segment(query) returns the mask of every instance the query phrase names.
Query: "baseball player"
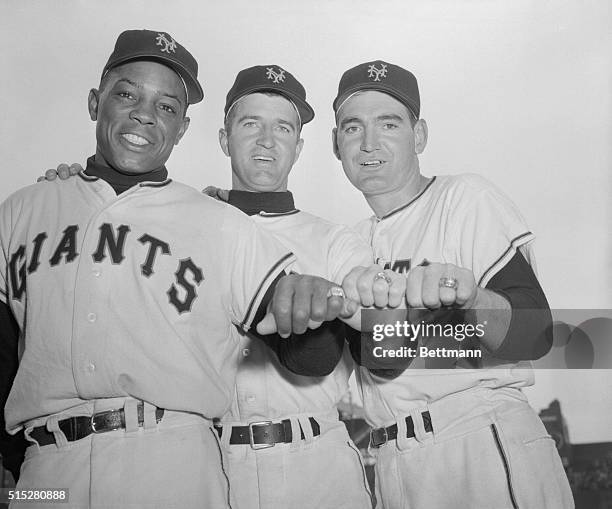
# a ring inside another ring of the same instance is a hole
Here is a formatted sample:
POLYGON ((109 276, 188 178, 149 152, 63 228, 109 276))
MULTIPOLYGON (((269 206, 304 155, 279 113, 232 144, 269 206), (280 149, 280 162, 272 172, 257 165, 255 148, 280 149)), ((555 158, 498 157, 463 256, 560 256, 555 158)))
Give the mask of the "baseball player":
MULTIPOLYGON (((68 507, 228 507, 228 488, 212 418, 228 409, 237 366, 240 328, 245 331, 270 309, 281 335, 305 331, 309 319, 334 319, 342 310, 342 299, 325 295, 332 285, 320 278, 283 274, 293 258, 290 252, 237 211, 167 178, 165 162, 188 128, 187 105, 199 102, 203 94, 194 57, 166 32, 131 30, 121 33, 103 71, 99 89, 91 89, 88 100, 90 117, 96 122, 96 151, 78 177, 62 182, 30 186, 14 193, 0 207, 0 303, 3 315, 11 314, 18 324, 23 352, 5 408, 6 428, 11 434, 23 429, 29 442, 17 487, 19 493, 31 494, 33 508, 41 498, 68 501, 68 507)), ((18 499, 11 506, 28 507, 30 500, 18 499)), ((16 342, 3 329, 3 345, 16 342)), ((294 344, 288 340, 280 356, 294 344)))
MULTIPOLYGON (((242 359, 239 365, 232 405, 217 425, 222 447, 227 452, 230 493, 235 506, 240 509, 331 508, 372 508, 371 497, 360 454, 348 435, 345 425, 339 419, 337 404, 348 389, 348 380, 353 365, 348 349, 344 351, 344 327, 334 322, 309 334, 327 335, 342 353, 341 361, 324 377, 310 378, 293 374, 281 365, 269 349, 249 333, 241 336, 242 359)), ((372 265, 372 253, 366 242, 352 230, 329 222, 295 208, 292 193, 287 190, 288 176, 302 149, 301 128, 315 116, 307 101, 304 87, 289 71, 277 65, 262 65, 240 71, 227 95, 224 127, 219 132, 220 145, 225 155, 231 158, 232 187, 228 202, 243 211, 296 255, 296 270, 340 283, 353 267, 372 265)))
POLYGON ((333 105, 337 121, 333 132, 334 150, 350 182, 363 193, 374 214, 356 228, 371 243, 376 261, 407 276, 406 298, 410 307, 437 310, 446 307, 465 309, 472 324, 484 324, 484 335, 479 339, 482 353, 481 369, 426 370, 427 359, 415 359, 412 368, 386 379, 361 366, 358 373, 367 419, 372 426, 371 447, 376 456, 376 491, 379 507, 387 509, 413 508, 420 509, 465 508, 476 509, 573 508, 572 496, 555 445, 520 389, 535 382, 528 362, 519 361, 541 356, 549 347, 545 331, 550 322, 548 304, 531 267, 533 235, 513 203, 486 180, 476 175, 426 177, 420 172, 418 156, 425 148, 428 134, 426 122, 420 118, 420 98, 416 79, 408 70, 377 59, 344 72, 333 105), (520 309, 531 310, 519 316, 520 309))
MULTIPOLYGON (((312 379, 295 373, 301 367, 296 364, 290 372, 251 332, 242 336, 241 348, 243 359, 240 363, 233 402, 229 412, 215 425, 227 454, 232 506, 241 508, 262 507, 371 507, 371 498, 360 455, 338 418, 337 403, 347 390, 352 361, 344 346, 344 328, 333 322, 300 337, 305 348, 320 358, 319 371, 328 375, 312 379), (285 480, 279 487, 278 477, 285 480), (321 465, 328 467, 324 474, 321 465)), ((227 96, 225 126, 220 132, 220 146, 232 161, 233 190, 229 192, 210 187, 206 191, 240 209, 299 256, 294 269, 339 282, 343 280, 367 305, 398 306, 403 298, 403 285, 377 287, 387 276, 377 267, 351 269, 359 265, 371 265, 372 250, 356 233, 295 208, 292 195, 287 189, 287 178, 302 149, 301 128, 314 117, 303 87, 292 74, 277 65, 251 67, 240 72, 227 96), (359 292, 358 288, 371 288, 370 292, 359 292)), ((46 180, 65 179, 81 170, 77 163, 46 172, 46 180)), ((403 283, 403 278, 394 278, 395 283, 403 283)))

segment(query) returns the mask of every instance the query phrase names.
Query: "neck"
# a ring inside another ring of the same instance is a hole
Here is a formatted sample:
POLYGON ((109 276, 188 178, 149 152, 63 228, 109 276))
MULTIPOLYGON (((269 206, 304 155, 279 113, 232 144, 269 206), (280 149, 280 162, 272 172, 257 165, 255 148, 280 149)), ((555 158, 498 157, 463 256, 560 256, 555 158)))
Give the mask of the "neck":
POLYGON ((126 174, 118 171, 107 164, 106 161, 99 162, 94 155, 87 160, 87 165, 85 171, 86 175, 94 176, 106 181, 114 190, 116 194, 120 194, 135 185, 144 182, 164 182, 167 178, 168 172, 164 166, 153 171, 140 174, 126 174))
POLYGON ((286 192, 288 187, 288 181, 289 180, 285 179, 281 182, 271 185, 267 186, 263 186, 259 188, 255 188, 251 185, 244 182, 235 174, 237 173, 232 173, 232 190, 239 191, 244 191, 253 193, 274 192, 286 192))
POLYGON ((403 186, 383 194, 363 194, 370 207, 377 217, 383 217, 395 209, 409 202, 417 196, 426 186, 430 179, 420 174, 420 172, 415 172, 403 186))

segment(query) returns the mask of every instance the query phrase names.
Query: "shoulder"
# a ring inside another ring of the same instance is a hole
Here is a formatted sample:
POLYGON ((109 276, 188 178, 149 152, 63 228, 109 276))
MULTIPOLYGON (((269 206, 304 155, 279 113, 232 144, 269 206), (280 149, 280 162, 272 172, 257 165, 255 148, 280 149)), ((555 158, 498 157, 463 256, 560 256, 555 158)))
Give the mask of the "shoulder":
POLYGON ((434 196, 440 199, 450 207, 469 207, 476 206, 481 203, 489 203, 493 205, 497 202, 511 203, 508 197, 497 187, 491 182, 482 176, 474 173, 466 173, 464 174, 436 176, 436 185, 434 188, 434 196))
POLYGON ((488 180, 479 174, 471 173, 463 173, 465 174, 446 175, 436 176, 436 186, 438 189, 447 193, 458 192, 477 195, 482 192, 492 191, 496 190, 495 186, 488 180))
POLYGON ((74 187, 74 182, 70 182, 77 179, 73 178, 65 181, 58 179, 54 181, 43 181, 20 188, 7 197, 2 204, 3 209, 9 208, 13 209, 25 206, 32 207, 45 205, 45 201, 48 197, 56 195, 63 190, 74 187))
POLYGON ((362 237, 367 239, 372 226, 373 221, 375 216, 371 216, 363 219, 354 225, 353 225, 352 229, 356 232, 362 237))
POLYGON ((337 223, 303 211, 301 211, 295 215, 296 220, 316 231, 318 238, 327 237, 331 243, 336 239, 344 238, 345 239, 353 237, 356 240, 361 240, 361 236, 355 229, 344 224, 337 223))

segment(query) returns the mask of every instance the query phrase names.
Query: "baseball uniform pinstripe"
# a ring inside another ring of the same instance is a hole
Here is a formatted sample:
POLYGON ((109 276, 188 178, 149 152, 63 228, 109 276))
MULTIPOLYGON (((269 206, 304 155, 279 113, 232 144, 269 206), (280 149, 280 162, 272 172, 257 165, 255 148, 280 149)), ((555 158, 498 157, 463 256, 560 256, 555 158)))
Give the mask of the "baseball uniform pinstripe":
MULTIPOLYGON (((223 418, 225 426, 221 441, 228 454, 228 468, 232 497, 238 509, 307 508, 371 508, 371 499, 360 455, 349 437, 345 426, 338 418, 337 404, 348 389, 348 380, 353 364, 348 351, 333 372, 326 377, 314 378, 295 375, 280 365, 275 356, 257 340, 246 334, 240 339, 243 358, 239 366, 235 394, 230 410, 223 418), (289 418, 295 430, 304 429, 305 439, 301 440, 299 431, 294 434, 291 444, 276 444, 273 448, 256 450, 247 445, 229 445, 229 430, 231 425, 245 425, 251 422, 271 420, 277 422, 289 418), (313 438, 309 417, 313 417, 320 426, 321 435, 313 438)), ((352 230, 326 221, 303 211, 293 210, 285 213, 260 213, 250 217, 263 229, 270 233, 298 257, 294 268, 299 272, 317 275, 339 283, 352 267, 372 264, 372 253, 366 243, 352 230)))
MULTIPOLYGON (((533 373, 528 362, 512 363, 496 359, 483 350, 482 369, 420 370, 417 359, 412 367, 394 380, 380 379, 363 367, 358 372, 367 419, 376 429, 398 423, 398 439, 373 450, 377 456, 377 495, 379 506, 386 509, 413 508, 439 509, 453 507, 467 507, 471 509, 550 508, 573 507, 569 487, 553 442, 520 389, 533 383, 533 373), (416 438, 406 439, 406 416, 414 419, 416 438), (434 431, 427 434, 421 415, 429 410, 434 431)), ((488 182, 477 175, 435 176, 423 191, 409 203, 380 218, 373 217, 359 224, 357 229, 371 242, 377 262, 401 272, 425 260, 452 264, 472 270, 479 285, 483 286, 520 250, 528 260, 532 259, 531 242, 534 238, 514 205, 488 182)))
POLYGON ((216 438, 210 427, 212 417, 223 414, 229 405, 237 367, 239 338, 236 325, 247 331, 267 287, 292 260, 292 255, 240 213, 177 182, 140 183, 118 196, 105 181, 82 173, 76 178, 31 186, 12 195, 0 208, 0 299, 9 304, 22 330, 25 348, 6 408, 7 429, 14 431, 44 425, 55 433, 58 444, 29 447, 18 489, 42 489, 41 482, 48 487, 70 489, 71 504, 76 507, 155 507, 224 507, 227 502, 227 488, 216 438), (68 444, 56 424, 60 418, 125 407, 128 430, 95 435, 68 444), (145 429, 134 426, 134 399, 146 401, 145 429), (153 405, 166 409, 166 415, 156 427, 153 405))

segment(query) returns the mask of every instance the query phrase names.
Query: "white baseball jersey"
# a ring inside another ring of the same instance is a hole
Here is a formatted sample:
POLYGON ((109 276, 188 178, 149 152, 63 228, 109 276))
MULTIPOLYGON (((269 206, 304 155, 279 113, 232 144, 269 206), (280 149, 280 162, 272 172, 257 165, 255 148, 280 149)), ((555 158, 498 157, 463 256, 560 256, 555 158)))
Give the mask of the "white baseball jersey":
MULTIPOLYGON (((348 389, 348 380, 354 364, 346 346, 341 360, 330 375, 323 377, 310 377, 297 375, 280 365, 276 356, 260 341, 244 333, 240 343, 243 358, 238 369, 235 394, 230 410, 223 418, 224 427, 221 442, 227 453, 227 468, 233 505, 239 509, 271 509, 327 507, 371 508, 371 497, 360 454, 350 439, 345 426, 338 418, 337 404, 348 389), (258 421, 278 421, 289 418, 294 428, 293 442, 258 451, 247 445, 229 445, 230 425, 242 425, 258 421), (308 417, 314 417, 322 433, 313 440, 308 417), (300 426, 304 431, 305 439, 300 439, 300 426)), ((347 227, 334 224, 302 211, 295 210, 282 213, 260 213, 250 217, 263 229, 269 232, 298 257, 294 267, 297 272, 315 275, 339 283, 354 266, 372 264, 372 251, 364 240, 355 232, 347 227)))
POLYGON ((7 429, 16 431, 26 421, 74 408, 92 399, 130 396, 166 409, 198 413, 210 418, 225 413, 230 403, 237 365, 239 338, 235 325, 247 331, 268 286, 292 261, 291 253, 239 212, 177 182, 140 183, 118 196, 107 182, 81 173, 78 178, 37 184, 16 192, 0 206, 0 300, 9 304, 21 328, 26 347, 6 407, 7 429))
MULTIPOLYGON (((534 238, 514 204, 487 181, 478 175, 435 176, 423 191, 410 202, 380 218, 372 217, 360 223, 356 228, 371 244, 377 262, 398 272, 404 272, 426 260, 430 262, 449 263, 472 270, 479 286, 484 287, 489 281, 514 255, 518 248, 530 260, 529 244, 534 238)), ((367 420, 375 427, 386 426, 409 414, 410 410, 421 407, 450 395, 476 387, 521 387, 533 384, 533 375, 528 362, 510 363, 493 358, 483 348, 482 365, 497 369, 456 369, 452 370, 408 369, 395 380, 381 380, 364 368, 359 369, 360 382, 367 420)))
MULTIPOLYGON (((353 365, 347 348, 343 359, 328 377, 315 378, 296 375, 280 365, 278 360, 262 342, 246 334, 240 339, 243 358, 238 370, 235 396, 230 411, 223 419, 244 422, 265 419, 281 419, 288 415, 307 413, 311 415, 322 412, 334 412, 337 404, 348 389, 348 380, 353 365)), ((354 266, 372 264, 372 251, 364 240, 354 231, 344 226, 334 224, 305 212, 296 210, 286 213, 261 213, 250 217, 263 229, 269 232, 298 258, 294 266, 297 272, 319 276, 334 282, 341 284, 344 277, 354 266)))

